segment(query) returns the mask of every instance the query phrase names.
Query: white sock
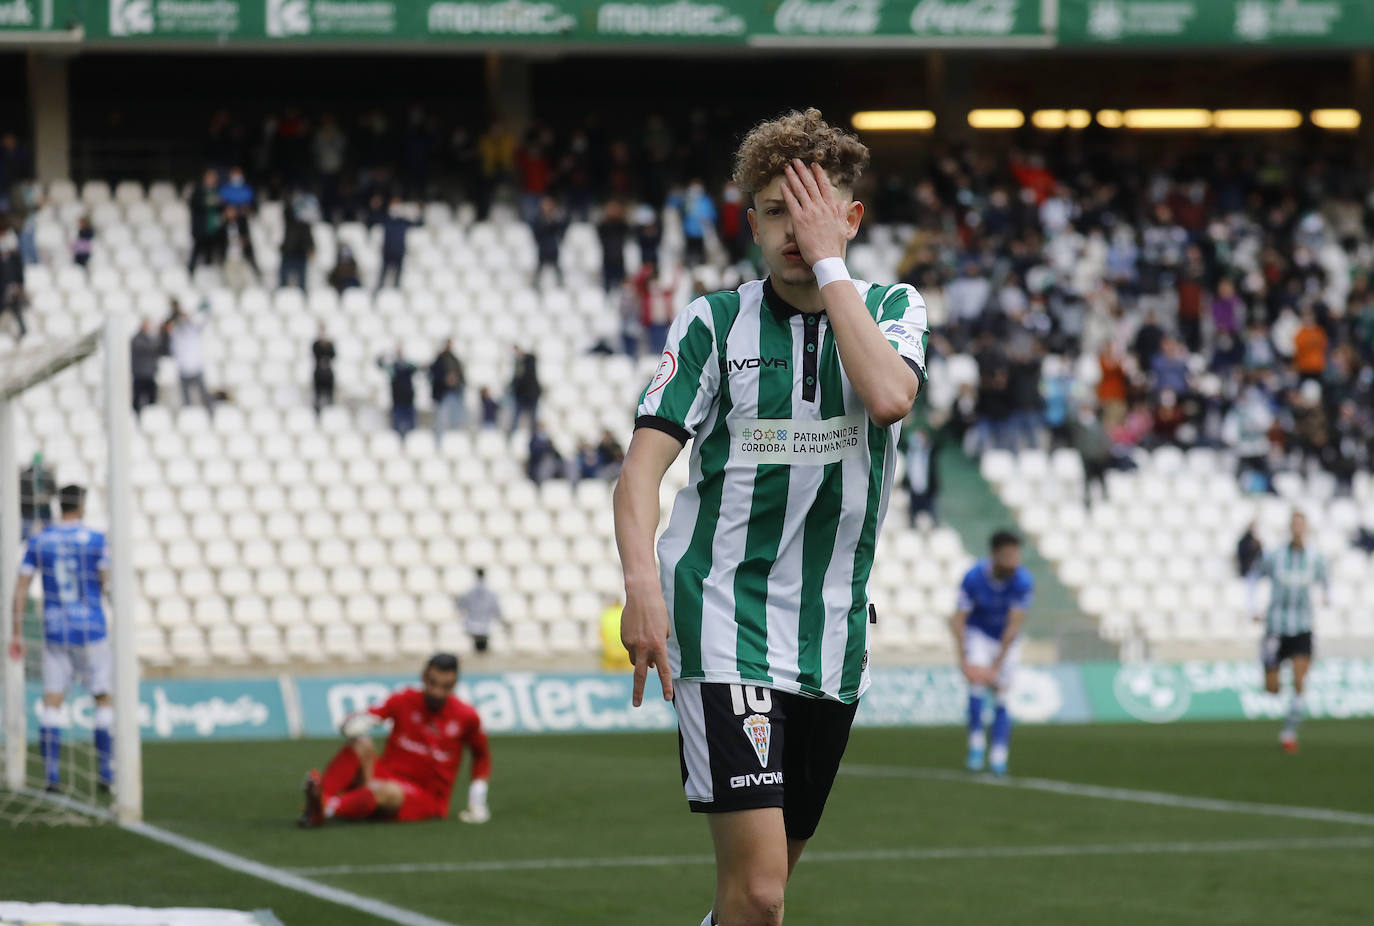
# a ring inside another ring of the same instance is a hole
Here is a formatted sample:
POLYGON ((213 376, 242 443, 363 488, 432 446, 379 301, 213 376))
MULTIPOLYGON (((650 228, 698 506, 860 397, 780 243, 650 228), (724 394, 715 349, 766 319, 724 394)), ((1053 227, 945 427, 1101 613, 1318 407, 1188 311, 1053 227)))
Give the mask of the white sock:
POLYGON ((997 745, 992 748, 989 754, 989 762, 993 765, 1003 765, 1007 762, 1009 751, 1006 746, 997 745))
POLYGON ((970 749, 981 750, 986 749, 986 731, 980 730, 969 733, 968 744, 970 749))
POLYGON ((707 914, 700 925, 701 926, 715 926, 714 914, 713 911, 707 914))

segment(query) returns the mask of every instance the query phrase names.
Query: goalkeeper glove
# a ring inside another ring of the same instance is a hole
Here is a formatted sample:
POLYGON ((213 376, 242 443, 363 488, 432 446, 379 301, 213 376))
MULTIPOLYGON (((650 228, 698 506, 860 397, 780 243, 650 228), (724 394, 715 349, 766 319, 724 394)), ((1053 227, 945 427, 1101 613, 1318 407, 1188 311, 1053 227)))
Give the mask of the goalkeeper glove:
POLYGON ((488 782, 484 780, 475 780, 470 783, 468 807, 459 813, 459 818, 462 822, 476 824, 486 823, 490 819, 491 815, 487 804, 488 782))

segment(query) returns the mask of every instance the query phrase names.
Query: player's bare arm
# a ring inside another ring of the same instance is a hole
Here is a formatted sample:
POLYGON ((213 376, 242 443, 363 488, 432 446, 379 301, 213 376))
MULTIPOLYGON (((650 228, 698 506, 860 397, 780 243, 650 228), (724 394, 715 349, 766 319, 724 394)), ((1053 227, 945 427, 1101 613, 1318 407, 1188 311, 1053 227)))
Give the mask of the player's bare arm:
POLYGON ((958 610, 950 620, 950 625, 954 638, 963 675, 970 684, 977 684, 980 680, 979 674, 981 670, 970 665, 968 661, 965 643, 965 630, 969 612, 965 610, 958 610))
POLYGON ((654 429, 643 428, 636 431, 629 445, 613 498, 615 533, 625 581, 625 604, 621 620, 621 640, 634 667, 633 705, 640 706, 649 668, 657 669, 665 700, 672 700, 672 681, 666 646, 670 624, 657 569, 654 540, 660 514, 659 492, 663 477, 683 446, 674 437, 654 429))
POLYGON ((12 618, 11 639, 9 647, 9 654, 12 659, 18 660, 23 658, 25 651, 22 633, 22 625, 25 607, 28 598, 31 575, 21 573, 17 578, 15 594, 12 604, 12 618))
POLYGON ((1008 611, 1007 623, 1000 640, 1000 648, 990 674, 992 679, 995 679, 1006 657, 1008 651, 1020 632, 1026 617, 1026 611, 1022 608, 1013 608, 1008 611))
MULTIPOLYGON (((855 287, 842 278, 820 288, 844 369, 874 423, 886 427, 903 419, 909 414, 919 388, 919 379, 878 328, 855 287)), ((811 267, 827 258, 843 258, 848 241, 856 237, 864 206, 839 194, 822 167, 796 160, 785 168, 781 190, 802 259, 811 267)))

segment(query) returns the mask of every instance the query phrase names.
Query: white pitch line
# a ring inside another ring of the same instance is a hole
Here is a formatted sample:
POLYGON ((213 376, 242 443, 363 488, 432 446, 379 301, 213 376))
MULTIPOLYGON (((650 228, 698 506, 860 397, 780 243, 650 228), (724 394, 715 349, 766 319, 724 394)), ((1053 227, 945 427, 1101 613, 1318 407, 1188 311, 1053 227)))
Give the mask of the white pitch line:
POLYGON ((124 829, 224 867, 313 897, 359 911, 402 926, 453 926, 457 925, 408 910, 389 903, 311 880, 299 874, 281 870, 146 823, 125 824, 124 829))
MULTIPOLYGON (((1261 839, 1202 842, 1168 842, 889 849, 809 852, 803 858, 807 863, 844 862, 921 861, 1085 856, 1198 854, 1335 849, 1374 849, 1374 837, 1261 839)), ((288 869, 294 873, 313 876, 376 875, 423 873, 480 873, 542 870, 713 865, 715 860, 711 855, 522 859, 499 861, 406 863, 369 865, 346 865, 288 869)))
POLYGON ((1038 778, 1001 777, 942 769, 872 765, 841 766, 840 773, 864 777, 913 778, 1031 790, 1058 794, 1215 812, 1281 817, 1359 826, 1374 827, 1374 814, 1369 814, 1325 808, 1237 801, 1113 787, 1109 787, 1038 778))

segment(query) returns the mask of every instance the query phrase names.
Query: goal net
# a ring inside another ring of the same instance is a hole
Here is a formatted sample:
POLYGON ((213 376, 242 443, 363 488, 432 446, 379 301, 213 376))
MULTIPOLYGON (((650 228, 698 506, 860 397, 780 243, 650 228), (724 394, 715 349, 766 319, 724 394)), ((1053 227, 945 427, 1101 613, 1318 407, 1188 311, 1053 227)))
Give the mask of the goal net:
POLYGON ((0 338, 0 617, 0 657, 4 668, 0 704, 0 823, 77 823, 103 819, 136 820, 141 817, 141 771, 138 720, 138 667, 134 641, 129 469, 130 405, 129 325, 124 317, 112 316, 99 327, 79 336, 58 337, 33 333, 12 347, 0 338))

